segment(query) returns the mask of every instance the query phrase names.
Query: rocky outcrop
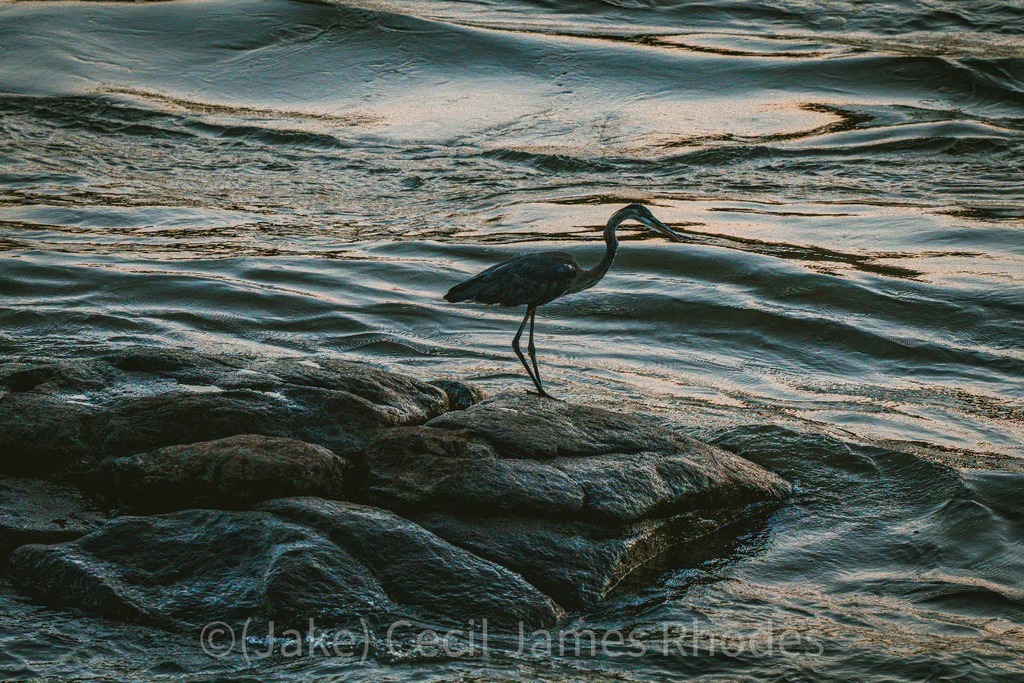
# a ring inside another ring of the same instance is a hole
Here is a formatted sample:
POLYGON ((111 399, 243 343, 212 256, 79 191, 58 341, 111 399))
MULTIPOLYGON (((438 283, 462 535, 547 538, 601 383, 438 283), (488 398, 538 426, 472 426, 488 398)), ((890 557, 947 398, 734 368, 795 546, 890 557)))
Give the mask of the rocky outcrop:
POLYGON ((359 451, 380 428, 421 423, 448 410, 448 394, 442 389, 421 381, 360 363, 330 359, 257 359, 238 356, 211 356, 183 350, 137 348, 109 353, 92 359, 9 364, 0 369, 0 438, 0 474, 49 476, 64 469, 86 467, 104 457, 130 455, 167 446, 212 440, 245 433, 294 438, 322 445, 343 456, 359 451))
POLYGON ((167 628, 193 628, 216 620, 236 624, 251 618, 258 624, 305 625, 311 617, 319 626, 346 625, 359 620, 409 618, 447 622, 483 616, 498 624, 550 625, 561 613, 550 599, 513 572, 449 544, 423 528, 386 511, 350 503, 304 498, 274 501, 263 505, 261 511, 237 512, 193 510, 158 516, 116 518, 94 534, 57 546, 27 545, 12 553, 12 576, 17 585, 54 605, 81 608, 110 618, 167 628))
POLYGON ((788 482, 730 453, 673 432, 647 417, 633 416, 556 401, 540 401, 525 395, 496 396, 461 412, 446 414, 422 426, 390 430, 371 443, 360 462, 361 491, 371 503, 396 509, 451 542, 517 571, 568 608, 591 606, 638 566, 735 523, 747 520, 789 494, 788 482))
POLYGON ((99 527, 106 517, 93 507, 78 490, 69 486, 36 479, 13 478, 0 478, 0 566, 4 565, 10 552, 16 547, 31 543, 53 543, 77 538, 99 527))
POLYGON ((320 496, 330 498, 344 498, 347 461, 323 447, 292 439, 257 435, 240 435, 212 441, 166 447, 142 454, 108 459, 92 470, 85 479, 91 484, 90 489, 112 505, 127 507, 135 512, 152 513, 191 508, 246 509, 261 501, 286 496, 320 496))
POLYGON ((172 628, 246 619, 344 624, 361 617, 462 621, 486 618, 491 625, 549 626, 567 610, 588 610, 624 581, 668 558, 677 563, 697 562, 718 547, 712 539, 736 537, 791 492, 787 481, 731 453, 681 435, 649 416, 626 414, 516 393, 482 400, 478 391, 450 379, 433 385, 360 364, 326 359, 258 359, 134 348, 85 361, 11 365, 0 373, 0 472, 68 472, 107 504, 157 516, 116 518, 93 532, 84 522, 61 536, 36 511, 8 526, 36 527, 41 533, 11 537, 8 547, 32 542, 11 552, 10 567, 15 585, 52 604, 78 607, 117 619, 172 628))

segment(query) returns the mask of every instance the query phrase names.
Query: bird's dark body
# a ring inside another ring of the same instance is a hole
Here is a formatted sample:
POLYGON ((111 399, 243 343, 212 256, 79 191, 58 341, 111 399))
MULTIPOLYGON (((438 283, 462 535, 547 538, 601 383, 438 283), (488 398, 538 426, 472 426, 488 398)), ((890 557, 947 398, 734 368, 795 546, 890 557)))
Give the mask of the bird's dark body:
POLYGON ((536 308, 562 296, 591 288, 602 278, 611 266, 617 249, 616 229, 625 220, 635 220, 651 229, 681 241, 681 237, 654 217, 647 208, 637 204, 632 204, 614 213, 604 228, 606 252, 600 263, 589 269, 582 268, 571 255, 563 252, 543 252, 521 256, 491 267, 450 289, 444 298, 453 303, 465 301, 506 306, 528 306, 512 344, 513 349, 542 397, 547 395, 541 382, 533 338, 536 308), (518 344, 528 322, 530 326, 528 350, 532 364, 527 362, 518 344))
POLYGON ((544 252, 520 256, 487 269, 470 279, 454 287, 446 294, 445 299, 452 303, 465 301, 506 306, 540 306, 568 293, 582 269, 569 254, 562 252, 544 252))

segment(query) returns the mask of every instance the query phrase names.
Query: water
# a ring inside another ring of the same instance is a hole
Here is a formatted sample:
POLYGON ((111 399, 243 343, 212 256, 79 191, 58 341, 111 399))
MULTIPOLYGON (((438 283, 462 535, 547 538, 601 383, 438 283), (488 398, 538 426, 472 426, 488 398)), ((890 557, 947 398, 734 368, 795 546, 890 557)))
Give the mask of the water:
POLYGON ((195 640, 42 609, 0 587, 16 623, 0 625, 0 672, 12 676, 214 679, 233 674, 288 681, 311 678, 621 680, 909 679, 1010 679, 1024 669, 1024 505, 1024 207, 1024 8, 1012 2, 532 2, 304 3, 281 0, 179 0, 163 3, 0 3, 0 351, 77 355, 106 344, 144 343, 359 357, 423 377, 466 377, 488 390, 529 385, 508 346, 519 320, 516 311, 443 303, 448 287, 503 257, 555 247, 596 263, 604 249, 598 229, 621 204, 640 200, 687 238, 681 245, 628 229, 611 273, 594 290, 544 306, 538 318, 538 350, 549 390, 570 400, 653 411, 684 429, 742 452, 798 481, 802 494, 721 561, 668 572, 651 588, 617 595, 598 613, 573 617, 597 629, 658 629, 679 621, 709 640, 733 630, 794 629, 823 648, 816 656, 627 656, 447 658, 394 662, 340 658, 246 662, 205 657, 195 640))

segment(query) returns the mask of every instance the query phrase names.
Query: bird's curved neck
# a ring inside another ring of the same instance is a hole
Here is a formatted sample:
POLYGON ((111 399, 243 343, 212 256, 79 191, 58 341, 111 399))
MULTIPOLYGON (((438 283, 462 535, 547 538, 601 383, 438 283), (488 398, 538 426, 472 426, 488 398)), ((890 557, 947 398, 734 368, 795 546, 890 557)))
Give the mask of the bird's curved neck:
POLYGON ((606 243, 606 251, 602 260, 593 268, 583 271, 579 277, 573 291, 580 291, 593 286, 602 279, 612 265, 618 245, 616 231, 622 220, 613 216, 606 225, 603 235, 606 243))

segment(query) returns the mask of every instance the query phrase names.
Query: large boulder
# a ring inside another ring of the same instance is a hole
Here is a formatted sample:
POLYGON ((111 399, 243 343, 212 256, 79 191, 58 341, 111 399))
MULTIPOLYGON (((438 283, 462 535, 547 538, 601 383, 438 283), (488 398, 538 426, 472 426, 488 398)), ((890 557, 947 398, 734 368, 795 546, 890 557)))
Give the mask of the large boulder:
POLYGON ((289 496, 317 496, 339 498, 345 496, 345 473, 348 462, 324 447, 292 439, 257 435, 241 435, 210 441, 165 447, 145 453, 104 460, 84 478, 91 484, 90 488, 109 503, 144 513, 164 512, 189 508, 244 509, 264 500, 289 496))
POLYGON ((0 565, 5 564, 10 551, 24 544, 61 542, 77 538, 96 529, 106 518, 90 504, 78 489, 67 485, 42 480, 10 477, 0 479, 0 565))
MULTIPOLYGON (((425 426, 388 430, 372 442, 361 456, 360 474, 362 494, 371 502, 406 512, 437 510, 473 515, 518 514, 607 523, 628 523, 698 509, 732 507, 784 498, 790 492, 789 484, 769 472, 727 451, 676 434, 661 433, 660 451, 563 456, 547 458, 503 457, 485 436, 474 436, 472 430, 451 430, 434 426, 448 424, 437 420, 425 426)), ((595 410, 561 403, 563 412, 595 410)), ((669 431, 648 423, 646 431, 669 431)), ((471 420, 474 408, 464 412, 471 420)))
POLYGON ((732 514, 722 511, 712 514, 687 513, 628 525, 616 526, 518 516, 470 517, 434 512, 418 514, 413 517, 418 523, 441 538, 520 574, 566 609, 583 610, 594 607, 609 591, 641 569, 654 565, 683 564, 706 559, 705 543, 717 540, 717 534, 728 532, 731 524, 750 524, 759 520, 755 510, 743 509, 732 514))
POLYGON ((394 509, 451 542, 518 572, 568 608, 591 607, 635 569, 720 532, 723 528, 756 519, 791 492, 788 482, 734 454, 673 432, 652 418, 518 395, 495 396, 459 413, 449 413, 420 426, 389 430, 374 440, 363 454, 359 466, 359 490, 369 503, 394 509))
POLYGON ((385 510, 357 504, 311 498, 294 498, 265 502, 258 507, 289 521, 316 529, 344 548, 368 567, 396 602, 417 607, 428 614, 458 620, 487 618, 491 623, 509 626, 519 624, 550 624, 561 615, 561 610, 546 596, 514 572, 448 543, 422 527, 385 510))
POLYGON ((422 423, 449 410, 448 394, 441 388, 359 362, 330 359, 287 358, 265 359, 233 355, 209 355, 187 350, 133 347, 87 359, 0 363, 0 474, 47 475, 70 468, 81 469, 104 457, 130 455, 168 446, 249 434, 294 438, 322 445, 342 456, 357 452, 382 428, 422 423))
POLYGON ((373 427, 420 423, 449 410, 447 395, 444 390, 414 378, 378 368, 363 362, 316 357, 303 359, 293 358, 279 358, 251 363, 244 370, 224 379, 225 386, 276 391, 283 387, 298 390, 325 390, 332 393, 323 394, 336 399, 345 396, 353 397, 372 410, 373 427), (270 379, 269 385, 259 375, 270 379))
POLYGON ((51 604, 79 608, 116 619, 166 628, 191 629, 216 620, 235 625, 251 618, 255 624, 306 625, 311 618, 321 627, 350 624, 363 617, 368 620, 406 618, 456 623, 483 617, 496 624, 551 625, 562 613, 551 600, 514 573, 448 543, 415 524, 386 511, 348 503, 306 498, 267 502, 261 511, 238 512, 193 510, 148 517, 119 517, 88 536, 62 545, 24 545, 11 554, 11 571, 14 584, 51 604))

